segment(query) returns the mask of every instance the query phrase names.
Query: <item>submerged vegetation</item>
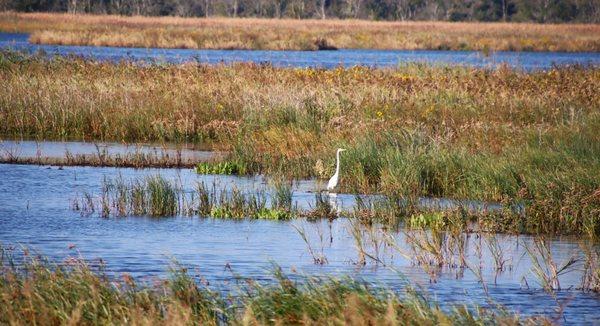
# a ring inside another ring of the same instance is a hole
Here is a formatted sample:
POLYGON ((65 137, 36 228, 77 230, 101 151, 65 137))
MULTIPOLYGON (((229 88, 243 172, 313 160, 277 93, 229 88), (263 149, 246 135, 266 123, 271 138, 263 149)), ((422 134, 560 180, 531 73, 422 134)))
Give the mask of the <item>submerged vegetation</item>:
POLYGON ((80 15, 42 13, 0 13, 0 31, 32 33, 30 41, 34 43, 66 45, 208 49, 302 50, 312 50, 342 48, 347 49, 464 50, 483 51, 486 55, 490 51, 600 51, 600 25, 594 24, 536 24, 514 23, 378 22, 355 20, 306 20, 246 18, 242 19, 210 18, 140 17, 80 15))
POLYGON ((237 292, 226 294, 214 291, 202 282, 196 282, 183 267, 174 267, 169 278, 151 283, 140 283, 126 273, 119 278, 108 276, 102 268, 78 258, 71 258, 59 265, 25 255, 22 261, 18 261, 9 250, 2 248, 0 282, 0 324, 27 324, 50 325, 75 324, 137 324, 176 325, 197 323, 207 325, 239 324, 250 325, 277 324, 395 324, 402 325, 425 324, 450 324, 473 325, 489 324, 516 325, 523 323, 550 323, 543 317, 521 318, 502 309, 487 310, 479 307, 458 305, 448 310, 443 310, 434 302, 423 294, 409 287, 400 292, 377 288, 359 280, 307 277, 295 281, 275 266, 272 284, 263 284, 246 278, 237 292))
POLYGON ((600 235, 600 135, 596 132, 600 127, 600 69, 593 67, 568 67, 528 73, 507 68, 487 69, 409 65, 391 69, 350 68, 320 69, 275 68, 267 65, 242 64, 210 66, 194 64, 142 66, 130 63, 104 63, 75 59, 33 57, 4 51, 0 56, 0 76, 7 91, 0 93, 0 133, 3 137, 151 142, 155 141, 194 142, 210 148, 229 152, 228 162, 236 162, 240 171, 297 178, 313 177, 328 178, 333 172, 335 147, 348 148, 342 158, 341 191, 386 194, 403 213, 420 197, 441 197, 499 202, 506 207, 522 207, 491 214, 489 221, 516 231, 600 235))

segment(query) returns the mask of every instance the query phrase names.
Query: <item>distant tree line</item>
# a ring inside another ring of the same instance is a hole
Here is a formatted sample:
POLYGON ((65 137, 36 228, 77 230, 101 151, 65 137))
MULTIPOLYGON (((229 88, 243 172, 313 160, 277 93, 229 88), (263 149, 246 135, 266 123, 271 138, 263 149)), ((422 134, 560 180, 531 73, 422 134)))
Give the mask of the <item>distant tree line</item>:
POLYGON ((455 21, 514 21, 521 22, 528 21, 544 23, 549 22, 600 22, 600 0, 411 0, 0 0, 0 10, 11 10, 27 12, 45 11, 79 13, 160 16, 194 16, 198 17, 217 16, 242 17, 301 18, 352 18, 378 20, 432 20, 455 21))

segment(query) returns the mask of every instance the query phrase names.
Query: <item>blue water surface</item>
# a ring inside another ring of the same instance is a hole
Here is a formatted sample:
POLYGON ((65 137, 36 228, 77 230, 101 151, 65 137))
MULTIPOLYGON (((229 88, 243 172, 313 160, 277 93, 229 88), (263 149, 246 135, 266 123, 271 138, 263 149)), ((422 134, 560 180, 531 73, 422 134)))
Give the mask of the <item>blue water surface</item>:
POLYGON ((423 63, 439 65, 457 65, 494 68, 503 65, 528 71, 551 68, 555 66, 573 65, 596 66, 600 65, 600 53, 586 52, 512 52, 504 51, 494 52, 487 56, 475 51, 425 51, 346 49, 331 51, 276 51, 254 50, 207 50, 109 47, 41 45, 28 43, 28 34, 0 33, 0 48, 7 48, 34 53, 41 51, 49 55, 75 55, 98 60, 117 61, 123 60, 153 63, 172 63, 195 62, 212 64, 242 62, 250 62, 262 64, 269 64, 279 67, 308 67, 331 68, 340 66, 349 67, 358 65, 373 67, 392 67, 409 63, 423 63))

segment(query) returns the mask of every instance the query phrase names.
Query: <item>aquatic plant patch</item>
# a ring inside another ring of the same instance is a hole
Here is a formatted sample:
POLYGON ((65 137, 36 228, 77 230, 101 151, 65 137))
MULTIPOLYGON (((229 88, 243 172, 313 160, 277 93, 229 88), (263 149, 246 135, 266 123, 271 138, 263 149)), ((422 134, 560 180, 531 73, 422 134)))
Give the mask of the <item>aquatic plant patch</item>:
POLYGON ((74 199, 71 204, 72 209, 86 215, 97 213, 103 217, 147 216, 158 217, 188 216, 195 215, 202 217, 237 219, 249 218, 253 219, 288 220, 296 216, 299 212, 292 207, 291 196, 291 188, 275 186, 275 196, 271 198, 270 205, 267 205, 267 195, 262 191, 247 193, 243 193, 235 187, 231 189, 219 188, 214 184, 210 187, 200 182, 192 192, 184 191, 180 183, 165 178, 160 175, 151 176, 129 180, 124 180, 120 175, 115 178, 105 178, 102 183, 100 194, 96 196, 91 193, 85 193, 79 198, 74 199))
POLYGON ((222 162, 201 162, 196 165, 195 170, 198 174, 212 174, 235 175, 240 175, 246 174, 247 169, 244 165, 236 162, 226 161, 222 162))

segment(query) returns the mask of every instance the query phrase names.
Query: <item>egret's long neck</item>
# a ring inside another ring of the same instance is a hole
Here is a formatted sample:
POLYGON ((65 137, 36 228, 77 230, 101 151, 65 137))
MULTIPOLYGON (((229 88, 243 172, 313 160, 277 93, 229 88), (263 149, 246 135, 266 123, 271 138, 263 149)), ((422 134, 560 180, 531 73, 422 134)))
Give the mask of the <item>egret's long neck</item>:
POLYGON ((340 165, 340 153, 341 152, 337 151, 336 156, 336 170, 335 174, 338 175, 339 175, 340 165))

